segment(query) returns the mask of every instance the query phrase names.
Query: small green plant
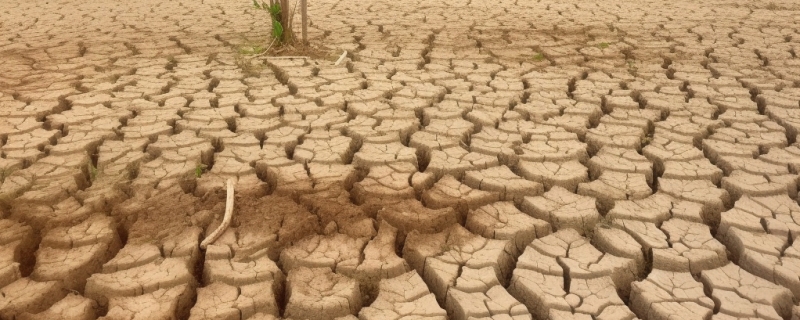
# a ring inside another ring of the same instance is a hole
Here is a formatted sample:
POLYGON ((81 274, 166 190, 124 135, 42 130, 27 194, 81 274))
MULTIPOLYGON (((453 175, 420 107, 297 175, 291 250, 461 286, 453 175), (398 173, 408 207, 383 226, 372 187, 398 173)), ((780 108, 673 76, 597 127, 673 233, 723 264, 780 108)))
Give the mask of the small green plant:
POLYGON ((263 44, 244 39, 243 38, 243 43, 236 47, 234 53, 234 60, 236 64, 243 72, 249 76, 257 76, 263 69, 263 65, 257 61, 254 64, 254 58, 265 53, 268 49, 263 44))
POLYGON ((272 24, 273 28, 272 32, 272 36, 276 39, 283 41, 284 30, 283 26, 281 22, 282 21, 281 16, 281 7, 279 3, 274 3, 269 6, 267 10, 269 13, 272 20, 272 24))
POLYGON ((545 60, 545 56, 541 53, 537 53, 533 56, 533 60, 539 62, 545 60))
POLYGON ((197 164, 194 171, 195 177, 199 179, 200 178, 201 178, 203 173, 206 168, 207 167, 203 164, 197 164))
POLYGON ((91 162, 87 164, 87 166, 91 182, 92 181, 96 181, 98 174, 98 170, 91 162))
POLYGON ((253 0, 253 4, 255 8, 263 10, 267 12, 271 21, 273 40, 278 42, 278 44, 290 42, 293 36, 291 28, 292 16, 288 11, 284 11, 284 9, 288 9, 288 0, 269 0, 269 4, 262 1, 260 5, 257 0, 253 0))
POLYGON ((638 69, 638 68, 636 65, 634 60, 627 60, 628 69, 630 73, 636 73, 638 69))
POLYGON ((646 146, 650 144, 652 141, 652 136, 646 136, 641 139, 641 144, 642 146, 646 146))
POLYGON ((601 49, 605 49, 609 47, 610 46, 609 43, 605 42, 602 42, 598 44, 597 47, 601 49))
POLYGON ((241 46, 240 46, 237 51, 239 55, 250 55, 259 54, 263 53, 266 49, 266 48, 260 45, 254 45, 246 44, 241 46))

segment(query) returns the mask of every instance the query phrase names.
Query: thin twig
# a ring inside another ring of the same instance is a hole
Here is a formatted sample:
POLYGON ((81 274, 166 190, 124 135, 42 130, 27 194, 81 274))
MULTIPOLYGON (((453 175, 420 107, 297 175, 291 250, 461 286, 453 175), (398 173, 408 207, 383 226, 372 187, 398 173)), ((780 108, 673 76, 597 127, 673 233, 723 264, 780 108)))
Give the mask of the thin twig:
POLYGON ((294 8, 291 9, 291 13, 290 14, 287 18, 287 22, 288 26, 284 28, 284 32, 290 31, 291 34, 289 35, 292 39, 295 37, 293 29, 294 15, 295 15, 299 0, 296 0, 294 8))
POLYGON ((342 62, 343 62, 347 55, 347 52, 346 49, 343 53, 335 63, 334 65, 337 66, 342 62))
POLYGON ((293 22, 296 11, 299 4, 299 0, 296 0, 295 3, 294 8, 293 6, 291 16, 292 22, 293 22))
POLYGON ((273 40, 267 48, 266 50, 261 53, 255 55, 251 57, 251 59, 257 57, 261 56, 268 53, 271 48, 277 39, 278 38, 273 38, 273 40))
POLYGON ((266 54, 265 53, 269 52, 269 51, 274 44, 276 42, 277 38, 273 38, 273 40, 264 52, 260 53, 262 54, 266 54))
POLYGON ((234 205, 234 183, 233 179, 228 179, 226 184, 227 186, 227 194, 225 210, 224 217, 222 222, 214 232, 213 232, 201 242, 200 247, 205 250, 207 246, 217 240, 227 229, 230 226, 233 213, 234 205))
POLYGON ((263 59, 310 59, 310 57, 308 56, 268 56, 263 59))

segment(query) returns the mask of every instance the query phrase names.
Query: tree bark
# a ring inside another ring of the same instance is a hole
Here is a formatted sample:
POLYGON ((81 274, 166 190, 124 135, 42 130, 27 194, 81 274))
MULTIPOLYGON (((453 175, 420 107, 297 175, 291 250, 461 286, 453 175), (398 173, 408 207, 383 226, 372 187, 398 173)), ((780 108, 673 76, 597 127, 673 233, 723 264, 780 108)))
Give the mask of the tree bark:
POLYGON ((290 42, 293 37, 292 31, 291 20, 292 9, 290 5, 290 0, 280 0, 281 14, 281 24, 283 27, 283 33, 281 41, 285 43, 290 42))
POLYGON ((301 2, 300 7, 301 5, 302 33, 302 40, 304 46, 308 43, 307 34, 307 24, 308 26, 307 17, 307 0, 300 0, 301 2))

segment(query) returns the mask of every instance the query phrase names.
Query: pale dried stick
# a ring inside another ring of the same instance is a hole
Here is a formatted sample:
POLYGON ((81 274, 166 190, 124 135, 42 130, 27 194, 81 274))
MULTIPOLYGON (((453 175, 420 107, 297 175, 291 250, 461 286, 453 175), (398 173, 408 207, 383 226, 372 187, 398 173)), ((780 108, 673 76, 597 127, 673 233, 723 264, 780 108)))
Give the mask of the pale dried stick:
POLYGON ((343 53, 335 63, 334 65, 337 66, 342 62, 343 62, 347 55, 347 52, 346 49, 343 53))
POLYGON ((262 58, 267 60, 271 59, 310 59, 310 57, 308 56, 270 56, 262 58))
POLYGON ((225 210, 224 217, 222 222, 216 230, 215 230, 201 242, 200 247, 205 250, 207 246, 217 240, 227 229, 230 225, 233 213, 234 205, 234 183, 233 179, 228 179, 226 183, 227 187, 227 194, 225 210))
POLYGON ((254 58, 261 56, 268 53, 271 48, 277 39, 278 38, 273 38, 273 40, 267 48, 266 50, 261 53, 255 55, 251 57, 251 59, 254 58))

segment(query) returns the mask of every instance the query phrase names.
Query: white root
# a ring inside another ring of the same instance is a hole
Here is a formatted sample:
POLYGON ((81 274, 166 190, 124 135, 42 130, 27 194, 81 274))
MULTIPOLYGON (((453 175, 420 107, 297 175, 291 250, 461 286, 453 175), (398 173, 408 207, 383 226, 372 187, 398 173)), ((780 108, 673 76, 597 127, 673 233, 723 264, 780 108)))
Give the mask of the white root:
POLYGON ((227 193, 225 209, 224 216, 222 223, 209 235, 201 242, 200 247, 205 250, 207 246, 217 240, 227 229, 230 226, 233 213, 234 205, 234 179, 228 179, 226 183, 227 189, 227 193))

